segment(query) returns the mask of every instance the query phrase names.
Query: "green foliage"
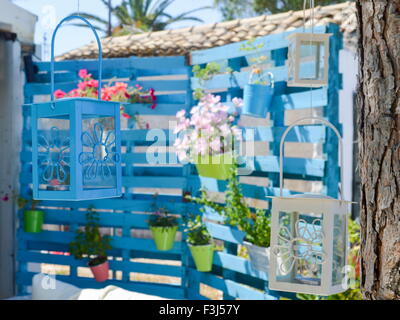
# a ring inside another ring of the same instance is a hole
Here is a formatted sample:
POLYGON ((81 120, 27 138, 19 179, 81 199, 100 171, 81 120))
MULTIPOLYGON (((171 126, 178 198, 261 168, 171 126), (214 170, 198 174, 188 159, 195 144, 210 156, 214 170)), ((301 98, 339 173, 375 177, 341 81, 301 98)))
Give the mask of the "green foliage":
POLYGON ((240 50, 245 51, 249 53, 253 53, 253 56, 248 57, 249 63, 252 68, 249 79, 249 83, 256 84, 267 85, 267 81, 265 78, 265 73, 263 69, 262 65, 268 59, 266 55, 261 52, 265 45, 265 42, 256 42, 256 38, 252 38, 241 45, 240 50))
MULTIPOLYGON (((198 79, 201 87, 204 87, 205 82, 211 79, 215 75, 222 72, 227 73, 233 73, 233 69, 229 67, 227 67, 223 70, 221 70, 221 66, 216 62, 211 62, 206 64, 207 65, 203 68, 202 68, 198 65, 193 66, 192 70, 194 77, 198 79)), ((196 88, 194 91, 193 96, 196 100, 200 100, 205 94, 203 88, 196 88)))
POLYGON ((98 214, 94 209, 94 207, 89 207, 86 214, 86 224, 83 230, 77 230, 74 241, 69 244, 69 250, 72 255, 77 259, 89 258, 89 265, 94 266, 101 263, 105 261, 107 256, 106 250, 111 250, 112 248, 110 244, 111 238, 108 236, 101 236, 99 228, 99 218, 98 214))
POLYGON ((166 209, 162 208, 160 208, 151 215, 149 221, 149 225, 153 227, 165 227, 165 228, 177 226, 178 225, 177 218, 174 216, 170 215, 166 209))
POLYGON ((224 20, 230 20, 250 17, 255 15, 253 8, 253 0, 214 0, 214 6, 218 8, 222 15, 224 20))
POLYGON ((216 74, 220 72, 221 68, 221 67, 218 63, 214 62, 209 62, 211 63, 207 63, 205 67, 203 68, 202 69, 200 65, 197 65, 193 66, 192 70, 194 77, 199 79, 199 81, 203 82, 209 80, 216 74))
MULTIPOLYGON (((109 21, 91 13, 80 12, 79 15, 94 23, 96 29, 103 32, 109 36, 119 36, 129 34, 163 30, 170 25, 176 22, 183 21, 192 21, 203 22, 203 20, 192 15, 195 12, 210 8, 206 6, 180 13, 174 16, 167 12, 175 0, 121 0, 118 5, 110 6, 108 0, 102 0, 103 3, 111 13, 117 20, 116 26, 109 28, 109 21)), ((87 28, 87 24, 77 23, 73 25, 87 28)), ((79 13, 72 13, 76 15, 79 13)))
POLYGON ((263 247, 269 247, 270 243, 270 217, 266 215, 264 210, 260 209, 256 209, 254 213, 246 204, 241 190, 237 172, 237 165, 235 164, 232 168, 230 174, 227 189, 225 196, 225 205, 218 204, 210 198, 205 190, 201 190, 201 194, 200 197, 193 197, 187 196, 186 198, 202 206, 201 211, 205 212, 205 207, 209 207, 225 218, 225 223, 238 228, 246 233, 246 240, 247 240, 255 245, 263 247))
MULTIPOLYGON (((277 13, 286 12, 292 10, 294 11, 303 10, 303 0, 278 1, 274 0, 253 0, 253 7, 254 11, 258 14, 273 14, 277 13)), ((335 4, 347 1, 348 0, 319 0, 317 4, 319 6, 327 6, 325 5, 335 4)))
POLYGON ((37 205, 40 203, 40 200, 28 199, 24 198, 20 196, 18 196, 17 201, 18 208, 21 209, 25 207, 30 204, 30 210, 36 210, 37 205))
POLYGON ((186 229, 185 227, 185 232, 187 232, 187 242, 192 245, 197 245, 195 246, 211 244, 212 243, 212 239, 210 234, 208 231, 206 226, 202 220, 201 216, 199 215, 193 216, 193 215, 186 218, 185 223, 186 229))
MULTIPOLYGON (((303 0, 275 1, 277 0, 214 0, 214 6, 218 8, 223 16, 224 20, 229 20, 245 18, 257 15, 266 14, 272 14, 290 11, 291 10, 296 11, 303 10, 303 0)), ((316 4, 319 6, 323 6, 345 2, 346 0, 319 0, 316 4)))

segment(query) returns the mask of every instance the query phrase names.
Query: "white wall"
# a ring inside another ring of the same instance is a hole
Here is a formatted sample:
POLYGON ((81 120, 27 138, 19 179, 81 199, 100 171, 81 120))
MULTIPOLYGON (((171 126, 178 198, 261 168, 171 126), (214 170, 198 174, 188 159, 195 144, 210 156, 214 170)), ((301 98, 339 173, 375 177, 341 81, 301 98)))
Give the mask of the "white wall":
POLYGON ((34 41, 34 36, 35 24, 37 20, 37 17, 28 11, 12 3, 8 0, 0 0, 0 25, 5 27, 11 32, 16 33, 20 42, 25 43, 32 44, 34 41), (9 28, 6 27, 8 24, 9 28))
POLYGON ((23 73, 21 65, 21 47, 19 42, 15 42, 0 40, 0 62, 1 66, 0 71, 0 181, 1 199, 7 194, 10 200, 0 200, 0 298, 4 298, 10 296, 14 293, 15 257, 15 229, 16 217, 15 198, 14 196, 18 189, 19 165, 19 157, 21 142, 22 116, 21 107, 23 100, 22 90, 23 82, 23 73))
POLYGON ((339 62, 340 60, 339 71, 343 76, 343 88, 339 93, 339 122, 343 125, 344 167, 344 186, 342 187, 344 192, 344 198, 347 200, 352 200, 352 188, 354 171, 353 166, 354 129, 353 114, 354 107, 353 104, 353 97, 357 82, 358 65, 356 55, 349 50, 344 49, 340 51, 339 62))
POLYGON ((22 121, 23 88, 24 76, 21 53, 21 44, 33 44, 33 39, 36 16, 6 0, 0 0, 0 31, 12 32, 17 34, 17 40, 13 42, 0 39, 0 299, 15 295, 15 265, 16 243, 15 239, 16 221, 16 198, 19 188, 19 179, 22 121), (5 200, 6 195, 9 199, 5 200))

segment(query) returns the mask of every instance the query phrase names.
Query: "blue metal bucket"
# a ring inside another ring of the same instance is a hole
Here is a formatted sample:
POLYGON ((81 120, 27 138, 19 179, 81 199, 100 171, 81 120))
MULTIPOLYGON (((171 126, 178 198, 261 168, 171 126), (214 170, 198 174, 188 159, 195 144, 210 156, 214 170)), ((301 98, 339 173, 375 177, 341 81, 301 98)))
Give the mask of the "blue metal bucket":
POLYGON ((253 84, 247 84, 244 88, 244 92, 243 96, 244 102, 242 114, 261 118, 265 118, 270 108, 273 99, 274 91, 274 87, 269 85, 253 84))

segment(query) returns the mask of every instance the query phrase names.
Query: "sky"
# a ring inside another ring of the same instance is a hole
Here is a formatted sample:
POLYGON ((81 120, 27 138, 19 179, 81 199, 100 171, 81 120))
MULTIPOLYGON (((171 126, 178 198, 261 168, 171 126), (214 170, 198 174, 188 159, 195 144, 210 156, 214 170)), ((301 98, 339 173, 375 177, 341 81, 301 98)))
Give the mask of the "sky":
MULTIPOLYGON (((33 13, 38 16, 35 33, 35 43, 40 44, 44 44, 44 38, 47 34, 47 44, 42 51, 42 55, 44 55, 44 60, 48 60, 50 53, 50 43, 52 32, 59 21, 73 12, 76 12, 78 8, 78 0, 12 0, 13 3, 33 13)), ((86 44, 95 39, 94 36, 89 29, 70 26, 67 25, 59 29, 55 43, 55 54, 59 55, 70 50, 86 44)), ((214 0, 175 0, 173 4, 168 8, 167 13, 174 15, 203 6, 212 6, 214 0)), ((86 12, 107 18, 107 9, 100 0, 79 0, 79 7, 81 12, 86 12)), ((213 23, 221 20, 221 15, 216 8, 202 10, 191 15, 201 18, 206 23, 213 23)), ((171 25, 171 28, 178 28, 201 24, 199 22, 189 21, 184 21, 171 25)), ((121 0, 112 0, 113 5, 121 2, 121 0)))

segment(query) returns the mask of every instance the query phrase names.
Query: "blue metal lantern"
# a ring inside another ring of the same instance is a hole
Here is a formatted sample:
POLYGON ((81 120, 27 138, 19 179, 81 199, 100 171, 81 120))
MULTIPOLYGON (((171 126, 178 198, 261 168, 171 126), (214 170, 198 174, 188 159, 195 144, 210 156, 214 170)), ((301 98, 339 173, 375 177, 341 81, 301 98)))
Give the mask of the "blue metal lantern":
POLYGON ((120 102, 101 101, 102 59, 102 52, 99 38, 94 28, 86 19, 79 16, 68 16, 58 24, 52 36, 51 53, 51 102, 37 103, 31 105, 32 137, 33 199, 41 200, 84 200, 115 197, 121 196, 121 177, 120 102), (57 31, 62 23, 72 19, 79 19, 90 26, 95 35, 99 51, 98 63, 99 67, 99 80, 98 99, 86 98, 69 98, 54 100, 54 41, 57 31))

